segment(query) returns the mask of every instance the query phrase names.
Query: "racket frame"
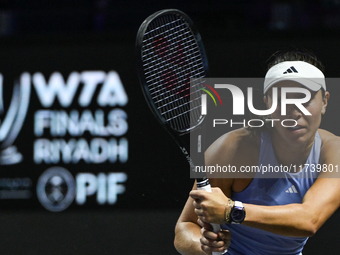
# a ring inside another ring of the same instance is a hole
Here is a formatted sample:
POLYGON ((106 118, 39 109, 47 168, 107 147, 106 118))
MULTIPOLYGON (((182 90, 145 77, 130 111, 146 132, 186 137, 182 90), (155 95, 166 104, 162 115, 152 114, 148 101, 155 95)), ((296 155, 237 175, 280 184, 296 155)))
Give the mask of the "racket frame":
POLYGON ((147 102, 149 107, 162 126, 163 126, 173 135, 183 135, 188 133, 192 130, 196 129, 204 120, 204 115, 201 116, 196 125, 188 128, 184 130, 178 130, 174 131, 164 117, 160 113, 157 109, 153 102, 153 100, 148 88, 147 82, 144 75, 143 60, 142 53, 143 55, 143 38, 145 33, 148 28, 149 24, 155 19, 166 14, 170 14, 179 15, 185 21, 192 32, 201 53, 205 76, 208 76, 208 62, 201 37, 191 18, 181 11, 176 9, 164 9, 166 10, 161 10, 149 16, 141 25, 138 31, 136 41, 136 48, 138 71, 139 78, 141 82, 143 94, 147 98, 147 102))
MULTIPOLYGON (((208 63, 201 37, 196 27, 191 19, 186 14, 179 10, 175 9, 165 9, 154 13, 147 18, 145 20, 141 25, 138 31, 136 39, 136 44, 137 66, 138 74, 144 96, 151 111, 159 122, 167 131, 175 141, 181 150, 188 162, 192 171, 194 171, 196 165, 201 166, 205 166, 204 153, 205 148, 204 145, 204 140, 201 135, 205 132, 204 123, 205 115, 201 115, 196 124, 196 125, 183 130, 174 130, 167 121, 160 113, 157 109, 150 93, 146 79, 144 75, 143 58, 143 41, 144 35, 147 30, 150 23, 155 19, 163 15, 170 14, 179 15, 185 21, 192 32, 200 51, 204 69, 205 77, 207 77, 209 72, 208 67, 208 63), (196 139, 197 137, 197 146, 201 147, 199 148, 195 146, 195 151, 194 153, 189 143, 184 138, 194 134, 196 139), (195 152, 195 159, 193 162, 192 156, 195 152)), ((211 192, 211 188, 208 179, 205 177, 201 179, 197 178, 196 177, 197 189, 211 192)), ((220 228, 219 224, 212 224, 215 233, 219 232, 220 228)), ((219 255, 219 252, 213 252, 214 255, 219 255)))

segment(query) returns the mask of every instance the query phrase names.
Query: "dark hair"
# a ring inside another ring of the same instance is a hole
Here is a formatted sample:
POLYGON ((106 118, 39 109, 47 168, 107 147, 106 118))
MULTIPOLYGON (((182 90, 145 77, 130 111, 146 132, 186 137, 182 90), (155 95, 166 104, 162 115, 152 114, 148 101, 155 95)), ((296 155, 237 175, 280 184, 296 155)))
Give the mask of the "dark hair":
POLYGON ((269 59, 274 59, 269 62, 268 66, 268 70, 275 65, 286 61, 303 61, 313 65, 319 69, 323 72, 324 72, 324 66, 321 62, 313 53, 306 51, 305 52, 301 51, 288 51, 286 52, 277 52, 272 55, 269 59))
MULTIPOLYGON (((282 62, 289 61, 303 61, 313 65, 323 72, 324 72, 324 66, 321 62, 313 53, 306 51, 288 51, 284 52, 280 51, 275 53, 268 59, 269 63, 267 69, 267 71, 272 67, 282 62)), ((260 128, 255 127, 253 128, 248 126, 247 129, 251 131, 252 134, 258 134, 263 131, 267 132, 271 132, 272 128, 271 129, 270 123, 266 123, 265 119, 269 119, 269 116, 250 116, 252 117, 256 117, 259 119, 263 120, 265 124, 260 128)), ((322 96, 326 95, 324 89, 320 89, 322 90, 322 96)))

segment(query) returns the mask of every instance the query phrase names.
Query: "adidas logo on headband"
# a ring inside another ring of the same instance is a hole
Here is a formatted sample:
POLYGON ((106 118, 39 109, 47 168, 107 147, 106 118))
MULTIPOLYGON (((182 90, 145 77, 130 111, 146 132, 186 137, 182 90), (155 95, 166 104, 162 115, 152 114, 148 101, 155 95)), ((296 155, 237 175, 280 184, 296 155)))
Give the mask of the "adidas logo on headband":
POLYGON ((287 80, 294 81, 313 91, 317 91, 322 87, 326 92, 326 86, 325 77, 321 70, 309 63, 301 61, 285 61, 272 66, 267 72, 265 78, 264 84, 264 88, 263 92, 265 93, 275 84, 281 81, 287 80))
POLYGON ((295 66, 292 66, 289 68, 284 72, 282 73, 284 74, 291 73, 295 72, 293 73, 298 73, 298 71, 293 67, 295 66))

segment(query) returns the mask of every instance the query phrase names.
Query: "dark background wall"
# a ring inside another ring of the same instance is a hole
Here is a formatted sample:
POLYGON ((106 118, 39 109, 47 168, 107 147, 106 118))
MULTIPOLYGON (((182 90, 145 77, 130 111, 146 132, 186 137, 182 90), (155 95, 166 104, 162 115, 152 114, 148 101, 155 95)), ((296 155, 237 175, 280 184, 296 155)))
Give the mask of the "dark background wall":
MULTIPOLYGON (((114 71, 118 73, 129 100, 125 106, 100 107, 95 100, 103 84, 99 84, 89 107, 83 107, 76 103, 84 84, 79 85, 75 99, 69 107, 63 107, 57 99, 50 108, 42 105, 32 82, 29 106, 26 118, 18 137, 13 143, 24 158, 19 164, 0 165, 1 191, 15 190, 14 186, 4 185, 5 181, 28 177, 32 182, 28 189, 31 195, 28 199, 6 199, 0 196, 0 254, 115 254, 119 255, 134 254, 176 254, 173 244, 174 226, 192 185, 187 164, 177 147, 154 119, 145 102, 140 89, 135 66, 134 40, 139 26, 146 17, 155 11, 166 8, 178 8, 190 15, 201 33, 208 57, 212 77, 261 77, 265 74, 268 57, 278 50, 296 48, 307 49, 315 53, 326 65, 326 77, 338 77, 340 12, 337 1, 295 1, 294 4, 284 1, 227 1, 217 3, 200 1, 172 1, 152 3, 133 1, 102 1, 2 1, 0 15, 0 72, 4 77, 4 105, 6 110, 11 102, 14 80, 24 72, 34 73, 41 72, 47 80, 52 73, 59 71, 66 81, 72 71, 81 72, 91 70, 114 71), (34 161, 34 144, 37 139, 44 138, 48 140, 59 139, 84 139, 88 142, 97 137, 85 132, 84 136, 52 136, 47 128, 42 137, 37 137, 34 132, 36 119, 35 114, 38 110, 71 111, 75 109, 82 113, 88 108, 92 113, 101 108, 107 114, 113 108, 121 108, 127 113, 129 129, 124 136, 129 142, 127 162, 103 162, 99 164, 87 163, 81 160, 77 163, 38 163, 34 161), (125 192, 117 196, 117 202, 113 204, 99 204, 96 199, 97 193, 87 196, 86 204, 80 204, 73 200, 67 208, 60 212, 50 212, 39 202, 36 187, 40 176, 53 166, 64 167, 76 179, 79 174, 88 173, 98 177, 101 172, 107 176, 111 173, 125 172, 128 180, 121 183, 125 188, 125 192)), ((340 247, 336 237, 339 233, 340 213, 336 212, 331 218, 307 244, 303 254, 336 254, 340 247)), ((338 115, 339 103, 336 99, 340 89, 335 85, 329 88, 331 99, 328 111, 323 121, 323 127, 338 135, 340 135, 338 115)), ((4 120, 5 114, 1 114, 0 120, 4 120)))

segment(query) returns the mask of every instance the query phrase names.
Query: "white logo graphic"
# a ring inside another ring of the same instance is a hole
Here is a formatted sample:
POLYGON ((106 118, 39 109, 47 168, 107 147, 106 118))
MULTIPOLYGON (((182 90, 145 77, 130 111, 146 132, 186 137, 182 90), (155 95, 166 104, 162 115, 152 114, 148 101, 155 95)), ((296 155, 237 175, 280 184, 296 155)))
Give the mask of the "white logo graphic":
POLYGON ((64 168, 60 167, 52 167, 47 170, 42 174, 38 180, 37 185, 37 195, 40 202, 47 210, 54 212, 59 212, 64 210, 70 206, 74 199, 75 195, 75 181, 71 173, 64 168))
POLYGON ((28 108, 30 96, 30 75, 27 73, 23 73, 20 78, 20 81, 14 84, 13 93, 11 101, 5 116, 5 110, 3 96, 3 77, 0 73, 0 165, 16 164, 22 161, 23 155, 18 152, 16 147, 12 145, 14 141, 17 137, 22 127, 23 123, 25 119, 28 108))
POLYGON ((292 186, 284 192, 289 193, 298 193, 298 191, 297 191, 295 186, 293 184, 292 186))

